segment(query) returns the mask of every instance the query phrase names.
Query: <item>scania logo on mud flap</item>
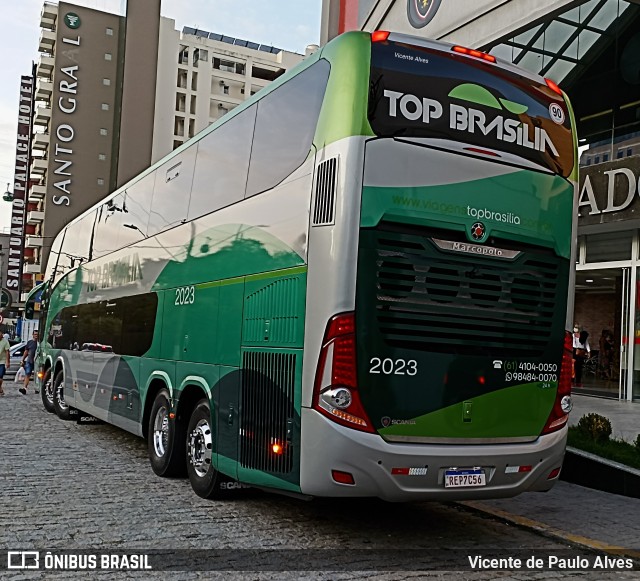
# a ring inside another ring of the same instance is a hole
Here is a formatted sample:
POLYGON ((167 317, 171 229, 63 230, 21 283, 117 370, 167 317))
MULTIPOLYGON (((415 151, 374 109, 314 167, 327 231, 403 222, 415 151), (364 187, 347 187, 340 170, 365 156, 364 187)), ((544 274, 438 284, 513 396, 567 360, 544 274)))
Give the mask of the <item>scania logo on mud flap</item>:
POLYGON ((381 418, 381 422, 383 427, 388 427, 391 423, 391 418, 387 416, 381 418))
POLYGON ((231 482, 221 482, 218 487, 222 490, 247 489, 252 488, 248 485, 239 482, 233 481, 231 482))

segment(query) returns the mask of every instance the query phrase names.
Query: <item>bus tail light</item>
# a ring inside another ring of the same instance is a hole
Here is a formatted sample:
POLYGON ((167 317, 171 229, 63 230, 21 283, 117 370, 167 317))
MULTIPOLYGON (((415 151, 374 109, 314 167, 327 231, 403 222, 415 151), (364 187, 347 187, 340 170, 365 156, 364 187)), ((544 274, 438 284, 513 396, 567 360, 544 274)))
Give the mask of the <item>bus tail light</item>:
POLYGON ((323 342, 316 374, 313 399, 313 405, 314 409, 336 422, 342 425, 371 433, 375 432, 361 404, 357 384, 355 329, 355 316, 353 312, 334 316, 328 323, 323 342))
POLYGON ((492 63, 496 63, 496 57, 487 53, 473 49, 455 45, 457 46, 453 46, 451 50, 457 53, 462 54, 487 61, 492 63))
POLYGON ((559 86, 553 81, 551 79, 545 78, 545 81, 548 87, 553 91, 563 97, 563 93, 559 86))
POLYGON ((374 31, 371 35, 372 42, 386 42, 390 36, 390 32, 388 31, 374 31))
POLYGON ((573 336, 569 331, 565 332, 563 356, 556 398, 550 414, 542 433, 547 434, 561 429, 568 422, 568 415, 572 408, 571 395, 572 370, 573 362, 573 336))

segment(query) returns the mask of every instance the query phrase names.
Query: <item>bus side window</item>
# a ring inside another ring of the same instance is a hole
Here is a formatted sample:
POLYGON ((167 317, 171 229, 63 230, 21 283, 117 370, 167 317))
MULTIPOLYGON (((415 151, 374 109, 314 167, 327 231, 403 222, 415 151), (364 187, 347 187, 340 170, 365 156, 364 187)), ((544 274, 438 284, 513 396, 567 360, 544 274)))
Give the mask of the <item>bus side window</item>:
POLYGON ((254 105, 235 116, 199 141, 191 197, 188 214, 189 221, 244 199, 256 112, 256 106, 254 105))
POLYGON ((246 198, 275 187, 298 168, 307 158, 312 145, 329 77, 330 66, 327 61, 322 59, 269 94, 258 102, 258 111, 249 171, 246 198))

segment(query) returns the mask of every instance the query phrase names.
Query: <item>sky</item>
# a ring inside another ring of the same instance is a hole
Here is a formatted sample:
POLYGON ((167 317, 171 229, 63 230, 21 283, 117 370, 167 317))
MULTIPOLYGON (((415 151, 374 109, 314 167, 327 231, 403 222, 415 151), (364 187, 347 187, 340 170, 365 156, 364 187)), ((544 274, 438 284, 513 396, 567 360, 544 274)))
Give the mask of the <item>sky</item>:
MULTIPOLYGON (((254 3, 235 0, 162 0, 161 15, 176 20, 176 29, 181 30, 185 25, 265 44, 304 54, 307 44, 319 44, 322 0, 263 0, 254 3)), ((8 182, 11 191, 14 171, 20 77, 31 73, 31 62, 38 60, 39 23, 43 0, 3 0, 12 7, 4 9, 4 16, 0 24, 0 54, 4 54, 0 87, 0 194, 5 193, 8 182)), ((124 14, 126 7, 125 0, 75 0, 70 3, 112 13, 124 14)), ((7 231, 9 225, 11 204, 3 201, 0 195, 0 232, 7 231)))

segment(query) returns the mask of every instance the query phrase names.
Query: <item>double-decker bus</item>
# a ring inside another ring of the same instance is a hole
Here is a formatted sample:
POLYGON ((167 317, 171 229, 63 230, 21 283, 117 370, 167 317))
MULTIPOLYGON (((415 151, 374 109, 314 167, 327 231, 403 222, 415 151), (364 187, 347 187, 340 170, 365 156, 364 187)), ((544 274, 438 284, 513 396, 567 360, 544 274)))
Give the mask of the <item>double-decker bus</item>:
POLYGON ((210 499, 239 484, 306 496, 373 496, 391 500, 488 498, 549 489, 558 477, 564 454, 571 382, 571 341, 567 312, 574 248, 574 201, 578 167, 573 117, 568 99, 554 83, 477 51, 398 34, 353 32, 338 37, 275 82, 70 223, 52 243, 39 356, 44 406, 64 419, 77 410, 145 437, 153 470, 160 476, 187 474, 197 495, 210 499))

